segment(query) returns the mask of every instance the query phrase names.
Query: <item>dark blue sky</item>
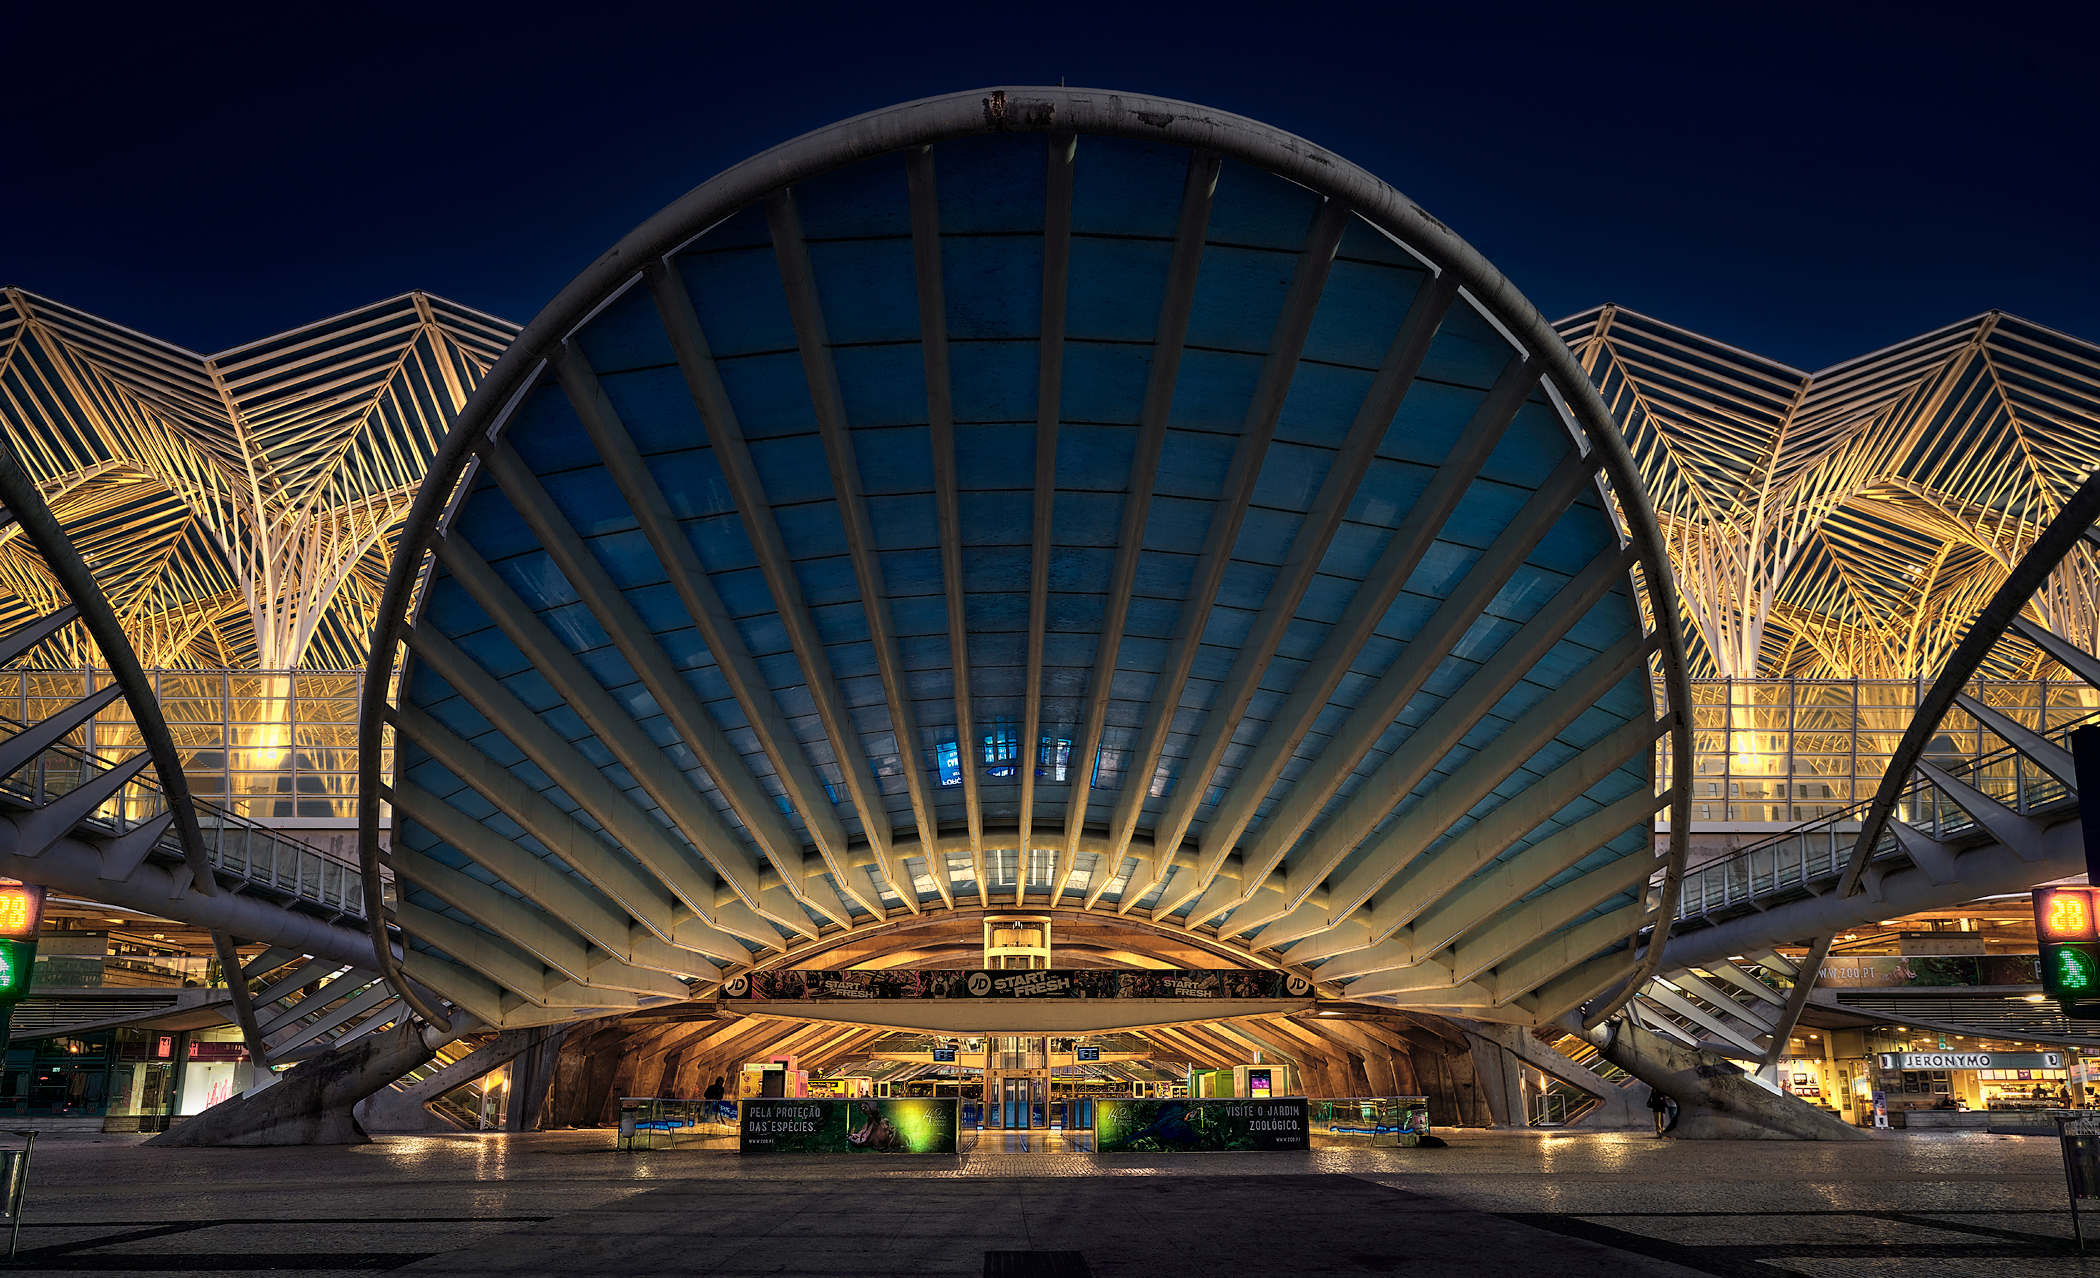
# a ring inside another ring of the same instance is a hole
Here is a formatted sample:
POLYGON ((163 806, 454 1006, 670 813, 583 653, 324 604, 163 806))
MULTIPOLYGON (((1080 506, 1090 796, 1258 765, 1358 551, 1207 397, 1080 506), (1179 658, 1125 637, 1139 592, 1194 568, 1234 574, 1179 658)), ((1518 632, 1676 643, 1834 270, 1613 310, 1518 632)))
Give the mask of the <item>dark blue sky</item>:
POLYGON ((11 22, 0 278, 196 349, 212 351, 417 287, 523 322, 609 243, 679 193, 753 152, 819 125, 890 103, 963 88, 1058 81, 1179 97, 1258 118, 1306 136, 1382 176, 1469 238, 1552 318, 1611 300, 1785 361, 1816 368, 1994 307, 2100 341, 2100 85, 2091 20, 2012 3, 1953 10, 1738 7, 1711 19, 1662 8, 1475 6, 1480 18, 1447 16, 1453 6, 785 5, 721 15, 710 5, 330 6, 331 25, 286 25, 290 7, 187 6, 144 20, 131 7, 67 6, 68 14, 11 22))

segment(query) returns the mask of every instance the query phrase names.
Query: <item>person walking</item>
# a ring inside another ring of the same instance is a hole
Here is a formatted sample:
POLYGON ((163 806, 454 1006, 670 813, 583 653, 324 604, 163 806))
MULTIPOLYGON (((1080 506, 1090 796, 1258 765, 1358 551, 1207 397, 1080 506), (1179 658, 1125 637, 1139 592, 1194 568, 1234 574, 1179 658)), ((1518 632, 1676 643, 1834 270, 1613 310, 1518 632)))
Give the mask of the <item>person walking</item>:
POLYGON ((715 1080, 706 1088, 703 1094, 705 1099, 712 1101, 718 1101, 724 1099, 725 1093, 725 1080, 723 1076, 717 1076, 715 1080))
POLYGON ((1657 1090, 1651 1088, 1647 1103, 1649 1108, 1654 1112, 1657 1136, 1665 1134, 1671 1124, 1671 1117, 1668 1112, 1670 1105, 1669 1098, 1657 1090))

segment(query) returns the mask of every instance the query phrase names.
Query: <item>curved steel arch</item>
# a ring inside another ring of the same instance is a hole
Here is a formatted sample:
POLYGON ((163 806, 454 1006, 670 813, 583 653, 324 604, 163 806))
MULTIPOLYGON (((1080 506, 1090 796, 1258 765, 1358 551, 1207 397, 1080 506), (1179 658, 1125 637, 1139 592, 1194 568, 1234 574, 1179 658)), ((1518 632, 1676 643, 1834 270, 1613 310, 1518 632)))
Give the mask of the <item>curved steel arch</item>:
MULTIPOLYGON (((167 799, 168 811, 194 885, 205 896, 217 896, 221 890, 209 861, 198 816, 178 754, 151 681, 146 676, 117 615, 83 559, 10 449, 0 446, 0 503, 38 552, 67 595, 103 657, 128 706, 167 799)), ((226 973, 237 1020, 250 1051, 263 1060, 263 1041, 233 939, 224 931, 213 931, 216 950, 226 973)))
MULTIPOLYGON (((909 167, 925 177, 926 196, 913 202, 913 242, 922 246, 916 250, 922 346, 927 347, 930 386, 936 357, 945 361, 945 337, 938 341, 929 335, 928 322, 936 326, 946 323, 940 307, 926 309, 927 291, 940 283, 938 246, 946 233, 940 222, 942 208, 932 194, 932 151, 944 143, 991 135, 1048 135, 1054 147, 1064 148, 1062 178, 1056 161, 1045 181, 1053 191, 1062 180, 1065 188, 1061 207, 1054 198, 1045 203, 1042 243, 1046 265, 1041 334, 1057 333, 1057 340, 1041 344, 1061 349, 1065 345, 1063 292, 1069 279, 1071 147, 1076 136, 1126 139, 1172 148, 1190 156, 1189 179, 1184 190, 1181 227, 1169 240, 1190 248, 1191 202, 1202 206, 1193 223, 1195 258, 1190 263, 1168 266, 1169 292, 1178 288, 1192 294, 1197 287, 1210 191, 1214 189, 1220 163, 1244 164, 1310 192, 1321 209, 1298 255, 1290 289, 1285 291, 1285 319, 1294 303, 1302 308, 1294 339, 1302 348, 1307 329, 1315 318, 1328 265, 1333 261, 1336 247, 1359 219, 1397 243, 1398 249, 1436 282, 1423 295, 1442 295, 1434 308, 1413 322, 1424 327, 1415 337, 1416 349, 1405 354, 1406 322, 1380 375, 1399 379, 1386 388, 1397 391, 1391 406, 1406 395, 1423 352, 1435 338, 1443 307, 1458 297, 1499 333, 1510 349, 1507 371, 1522 367, 1522 373, 1487 389, 1489 401, 1500 397, 1501 407, 1494 412, 1507 412, 1496 434, 1521 410, 1537 386, 1546 388, 1537 402, 1567 429, 1574 482, 1560 478, 1569 501, 1599 472, 1606 487, 1607 517, 1615 513, 1628 551, 1622 562, 1603 565, 1604 577, 1624 582, 1613 574, 1633 570, 1627 601, 1635 608, 1630 647, 1615 659, 1636 669, 1644 682, 1651 673, 1651 660, 1662 677, 1668 706, 1636 751, 1625 753, 1627 738, 1615 738, 1613 769, 1634 755, 1648 756, 1648 741, 1665 734, 1671 736, 1677 776, 1689 775, 1691 739, 1681 708, 1687 703, 1683 642, 1669 589, 1650 589, 1651 584, 1669 580, 1669 571, 1655 519, 1643 494, 1627 449, 1601 400, 1556 334, 1500 274, 1452 232, 1387 184, 1298 138, 1239 117, 1152 97, 1066 89, 991 90, 923 100, 849 120, 782 145, 706 182, 623 239, 567 287, 523 332, 518 341, 496 364, 461 414, 432 465, 428 477, 405 524, 375 629, 370 676, 361 713, 360 843, 369 892, 376 893, 383 853, 378 846, 379 805, 383 796, 394 800, 399 814, 402 794, 382 790, 380 771, 384 729, 397 718, 386 705, 389 679, 395 673, 395 654, 406 630, 412 600, 420 584, 428 584, 437 562, 430 557, 434 550, 449 550, 450 557, 443 567, 447 580, 463 575, 479 583, 478 604, 499 611, 509 606, 502 592, 487 589, 492 577, 465 540, 443 537, 447 511, 466 497, 483 473, 498 475, 506 495, 542 492, 531 467, 522 465, 504 435, 522 408, 543 384, 559 383, 584 425, 603 442, 607 420, 619 425, 577 341, 596 318, 616 306, 630 289, 647 288, 654 296, 712 438, 718 432, 725 399, 698 325, 691 321, 692 296, 670 284, 671 257, 742 210, 765 207, 812 393, 821 402, 826 376, 832 377, 832 424, 850 437, 851 429, 836 398, 835 373, 829 373, 830 347, 823 335, 823 308, 809 274, 808 245, 800 232, 794 187, 858 162, 907 151, 909 167), (936 248, 930 272, 923 244, 929 222, 936 248), (483 470, 469 472, 470 458, 480 455, 483 470), (1199 173, 1207 170, 1210 190, 1199 190, 1204 185, 1199 173)), ((896 839, 882 821, 864 825, 859 842, 875 853, 875 861, 885 874, 894 874, 895 865, 887 858, 898 843, 925 852, 962 842, 973 856, 981 856, 987 835, 974 794, 979 780, 975 776, 976 741, 963 737, 963 746, 969 751, 963 788, 974 792, 967 832, 948 833, 928 818, 930 807, 919 792, 926 779, 906 767, 912 796, 916 840, 896 839)), ((1192 927, 1229 915, 1265 889, 1268 866, 1260 867, 1255 882, 1226 897, 1216 897, 1205 889, 1217 883, 1227 858, 1238 853, 1237 841, 1222 846, 1198 846, 1194 878, 1203 900, 1184 895, 1174 905, 1192 911, 1185 924, 1192 927), (1223 903, 1229 914, 1222 917, 1214 907, 1223 903)), ((1031 540, 1035 565, 1031 572, 1032 618, 1039 636, 1045 587, 1049 504, 1056 496, 1054 479, 1045 485, 1042 476, 1055 470, 1055 405, 1037 406, 1048 431, 1038 429, 1037 493, 1034 502, 1036 533, 1031 540)), ((790 850, 777 844, 767 848, 768 859, 752 861, 742 879, 725 873, 721 900, 705 903, 706 883, 696 880, 685 885, 681 907, 707 922, 707 928, 720 945, 721 933, 707 913, 726 906, 744 911, 743 928, 750 929, 750 920, 758 918, 760 874, 772 865, 776 846, 781 853, 790 850)), ((480 782, 468 786, 481 792, 515 786, 488 769, 502 769, 472 748, 461 753, 463 742, 446 740, 411 702, 408 683, 415 668, 404 662, 401 718, 417 730, 423 743, 436 741, 448 752, 447 765, 481 770, 480 782)), ((1674 912, 1674 895, 1684 858, 1689 809, 1683 790, 1651 801, 1634 819, 1645 836, 1648 815, 1668 803, 1674 808, 1669 852, 1664 866, 1660 918, 1665 921, 1674 912)), ((782 561, 776 528, 771 547, 766 539, 770 510, 754 523, 754 509, 741 497, 735 505, 759 544, 759 567, 774 574, 767 582, 784 623, 792 629, 797 620, 791 614, 799 607, 799 601, 779 598, 783 586, 793 594, 792 569, 782 561)), ((499 996, 506 991, 462 967, 431 956, 430 963, 417 959, 431 973, 433 986, 459 996, 463 982, 477 987, 477 1009, 497 1013, 493 1019, 507 1020, 517 1005, 499 996)), ((1364 924, 1363 935, 1328 936, 1316 958, 1331 962, 1337 955, 1357 955, 1350 976, 1421 966, 1416 963, 1375 965, 1380 960, 1361 957, 1388 942, 1364 924)), ((423 639, 420 665, 430 667, 433 660, 445 667, 445 679, 478 685, 492 677, 469 660, 443 635, 423 639)), ((787 805, 808 823, 817 849, 826 853, 828 870, 842 878, 839 858, 853 841, 848 831, 822 828, 832 818, 817 805, 806 801, 787 805)), ((1285 349, 1279 365, 1276 351, 1290 346, 1290 341, 1272 341, 1266 360, 1276 365, 1264 374, 1268 394, 1276 401, 1269 414, 1269 430, 1298 369, 1297 350, 1285 349)), ((1302 830, 1319 824, 1322 809, 1352 782, 1347 759, 1328 769, 1327 788, 1313 794, 1320 802, 1299 805, 1294 830, 1302 830)), ((1055 875, 1060 900, 1077 856, 1096 838, 1075 821, 1059 832, 1055 875)), ((1032 790, 1041 684, 1031 684, 1026 699, 1030 708, 1019 746, 1024 797, 1032 790)), ((1368 826, 1359 819, 1351 837, 1331 837, 1322 849, 1324 859, 1316 862, 1330 871, 1343 869, 1357 841, 1382 820, 1379 809, 1367 807, 1357 816, 1372 818, 1368 826)), ((1294 945, 1315 933, 1330 933, 1391 878, 1382 879, 1369 890, 1346 902, 1342 915, 1274 942, 1279 954, 1289 954, 1292 962, 1308 948, 1294 945)), ((724 790, 744 787, 726 806, 747 826, 775 826, 779 823, 750 800, 750 777, 715 777, 724 790)), ((531 962, 547 956, 530 948, 516 946, 514 936, 492 950, 487 962, 529 976, 531 962)), ((456 894, 475 896, 484 917, 492 911, 525 923, 514 884, 507 902, 480 893, 481 890, 463 882, 452 884, 456 894)), ((851 760, 846 768, 842 786, 856 800, 855 812, 880 807, 870 776, 851 760)), ((649 857, 677 852, 662 848, 650 852, 641 846, 664 837, 661 830, 630 823, 613 843, 628 852, 637 852, 649 866, 649 857)), ((522 793, 509 798, 513 828, 519 828, 515 814, 529 808, 545 832, 586 828, 571 817, 566 824, 522 793)), ((1101 699, 1109 694, 1099 689, 1090 692, 1086 730, 1074 752, 1083 762, 1092 752, 1082 748, 1101 739, 1101 699)), ((896 664, 894 650, 884 654, 880 635, 873 639, 892 711, 898 708, 901 667, 896 664)), ((827 443, 835 474, 849 477, 834 495, 849 522, 856 518, 853 506, 860 501, 852 471, 836 471, 838 450, 827 443)), ((1649 957, 1625 971, 1623 962, 1610 978, 1591 981, 1592 990, 1626 979, 1636 984, 1647 976, 1660 947, 1650 946, 1649 957)), ((1121 810, 1112 821, 1106 849, 1112 852, 1129 845, 1138 813, 1121 810)), ((1158 892, 1171 872, 1171 857, 1185 854, 1176 840, 1152 859, 1148 888, 1158 892)), ((1525 830, 1552 816, 1561 804, 1537 814, 1506 805, 1505 818, 1530 816, 1499 848, 1507 852, 1512 843, 1520 844, 1525 830)), ((1036 836, 1028 827, 1037 820, 1033 803, 1024 800, 1018 807, 1020 826, 1013 836, 1023 850, 1036 846, 1036 836)), ((1433 810, 1415 823, 1435 825, 1435 835, 1466 819, 1473 802, 1439 816, 1433 810)), ((1613 947, 1601 931, 1563 938, 1571 946, 1589 945, 1574 961, 1613 947)), ((375 918, 375 937, 381 961, 399 988, 407 989, 394 965, 382 923, 375 918)), ((739 474, 735 454, 741 441, 733 438, 723 465, 732 488, 749 487, 750 473, 739 474)), ((677 731, 690 747, 692 738, 721 728, 689 714, 677 731)), ((1245 808, 1237 814, 1241 830, 1256 816, 1255 805, 1262 801, 1262 794, 1226 797, 1245 808)), ((456 944, 482 945, 470 927, 464 930, 458 920, 440 921, 456 944)), ((530 635, 536 637, 523 613, 515 613, 499 623, 508 636, 530 635)), ((1556 863, 1563 872, 1573 870, 1583 848, 1568 855, 1584 834, 1572 833, 1558 852, 1566 864, 1556 863)), ((578 948, 569 957, 572 969, 589 961, 588 955, 606 949, 603 936, 578 948)), ((608 862, 597 890, 604 891, 605 882, 629 883, 630 867, 608 862)), ((1118 563, 1113 597, 1128 603, 1129 563, 1118 563)), ((1205 786, 1187 787, 1196 796, 1182 805, 1178 821, 1186 831, 1193 806, 1201 806, 1205 786)), ((1258 478, 1259 456, 1255 475, 1242 475, 1243 493, 1232 508, 1235 521, 1244 512, 1252 484, 1258 478)), ((1298 899, 1281 913, 1287 913, 1326 888, 1316 883, 1294 884, 1298 899)), ((554 510, 554 502, 523 501, 519 512, 530 520, 554 510)), ((1102 898, 1116 866, 1089 887, 1086 904, 1094 907, 1102 898)), ((604 572, 570 550, 564 564, 586 576, 604 572)), ((574 665, 577 655, 543 646, 534 651, 551 662, 574 665)), ((647 474, 640 452, 629 458, 627 490, 647 474)), ((777 743, 767 753, 790 770, 809 766, 805 758, 798 765, 777 743)), ((1292 851, 1289 835, 1267 850, 1276 866, 1292 851)), ((888 909, 905 908, 917 913, 922 906, 917 894, 900 895, 900 906, 886 907, 876 919, 887 915, 888 909)), ((1058 387, 1058 371, 1050 356, 1044 357, 1043 386, 1058 387)), ((668 940, 666 929, 680 926, 665 919, 655 920, 651 944, 668 940)), ((966 637, 953 617, 959 585, 950 584, 951 637, 966 637)), ((1040 676, 1044 663, 1039 645, 1031 645, 1030 676, 1040 676)), ((559 542, 564 533, 541 518, 534 528, 543 542, 550 532, 559 542)), ((1278 769, 1290 767, 1295 742, 1284 742, 1281 760, 1268 761, 1278 769)), ((950 903, 949 884, 935 876, 941 900, 924 908, 942 908, 950 903)), ((481 687, 472 698, 486 709, 500 692, 481 687)), ((634 615, 608 596, 607 613, 623 617, 634 615)), ((1414 533, 1424 546, 1442 529, 1442 519, 1431 530, 1414 533)), ((1494 593, 1472 601, 1472 610, 1462 620, 1471 621, 1494 593)), ((1474 472, 1459 467, 1454 470, 1461 492, 1474 472)), ((543 1005, 539 1010, 519 1013, 551 1019, 556 1009, 543 1005)), ((592 988, 588 974, 571 971, 572 983, 592 988)), ((605 850, 600 840, 581 850, 588 856, 597 857, 605 850)), ((1488 705, 1479 705, 1467 729, 1477 728, 1488 705)), ((1646 910, 1638 889, 1629 889, 1637 913, 1646 910)), ((1103 624, 1103 638, 1122 638, 1120 628, 1103 624)), ((837 741, 842 730, 837 723, 826 721, 827 734, 837 741)), ((791 791, 800 782, 806 794, 808 776, 786 778, 791 791)), ((763 948, 790 948, 793 943, 786 935, 763 948)), ((513 714, 513 726, 531 734, 537 730, 513 714)), ((586 698, 605 698, 605 688, 583 689, 586 698)), ((781 923, 790 930, 822 932, 822 921, 813 928, 781 923)), ((651 685, 651 692, 671 692, 677 701, 675 688, 661 683, 651 685)), ((1124 912, 1141 900, 1142 894, 1117 903, 1124 912)), ((1401 785, 1393 794, 1404 803, 1412 785, 1401 785)), ((421 811, 452 822, 453 818, 437 813, 426 800, 421 811)), ((865 595, 866 564, 856 561, 856 573, 862 581, 865 595)), ((1418 778, 1443 756, 1440 750, 1424 764, 1418 778)), ((1277 649, 1271 646, 1256 657, 1264 665, 1277 649)), ((1192 600, 1207 614, 1216 600, 1192 600)), ((1503 1013, 1520 1019, 1533 1014, 1523 1008, 1503 1013)), ((1162 305, 1162 332, 1174 307, 1162 305)), ((853 911, 833 922, 853 927, 853 911)), ((536 991, 507 990, 535 1002, 536 991)), ((567 937, 542 937, 550 945, 566 944, 567 937)), ((1514 553, 1520 562, 1531 545, 1518 545, 1514 553)), ((1170 375, 1164 385, 1169 400, 1176 387, 1170 375)), ((455 832, 482 839, 454 821, 455 832)), ((1018 876, 1017 891, 1026 892, 1026 874, 1018 876)), ((1166 404, 1156 404, 1155 419, 1164 418, 1166 404)), ((1611 1007, 1595 1008, 1593 1018, 1609 1014, 1611 1007)), ((1190 303, 1184 299, 1180 319, 1186 321, 1190 303)), ((1493 1010, 1502 1010, 1516 995, 1496 1003, 1493 1010)), ((1277 333, 1284 334, 1290 325, 1279 318, 1277 333)), ((1576 712, 1595 707, 1593 701, 1574 706, 1576 712)), ((795 643, 807 665, 806 643, 795 643)), ((803 908, 811 908, 802 893, 794 893, 803 908)), ((785 916, 778 912, 767 914, 777 925, 785 916)), ((1281 916, 1273 910, 1257 927, 1281 916)), ((828 405, 817 403, 818 416, 823 419, 828 405)), ((704 822, 711 814, 693 811, 692 815, 704 822)), ((559 743, 541 742, 543 750, 554 750, 559 743)), ((1116 543, 1119 548, 1132 544, 1126 535, 1116 543)), ((952 544, 944 567, 953 568, 952 544)), ((974 881, 982 888, 986 876, 980 871, 974 881)), ((1525 893, 1512 889, 1510 904, 1525 893)), ((937 416, 946 409, 930 405, 929 411, 937 416)), ((1142 475, 1147 456, 1132 474, 1142 475)), ((903 748, 904 754, 915 752, 919 743, 903 748)), ((1488 802, 1485 792, 1476 796, 1479 805, 1488 802)), ((1282 624, 1289 624, 1293 613, 1282 614, 1282 624)), ((1497 940, 1508 954, 1508 937, 1497 940)), ((813 687, 812 694, 821 703, 821 689, 813 687)), ((821 919, 821 911, 811 909, 811 919, 821 919)), ((1557 517, 1566 505, 1550 507, 1557 517)), ((1216 741, 1208 743, 1214 751, 1225 745, 1216 741)), ((647 980, 636 984, 660 991, 647 980)), ((1529 673, 1530 665, 1521 666, 1518 676, 1529 673)), ((1510 775, 1506 770, 1487 789, 1510 775)), ((664 707, 678 719, 678 707, 664 707)), ((766 694, 770 689, 760 684, 756 693, 766 694)), ((818 718, 826 718, 824 707, 818 706, 818 718)), ((1615 805, 1612 814, 1631 810, 1615 805)), ((1377 438, 1366 447, 1365 462, 1377 438)), ((1257 681, 1265 669, 1250 672, 1257 681)), ((1229 555, 1229 541, 1218 554, 1229 555)), ((782 874, 783 882, 792 881, 793 874, 782 874)), ((1549 742, 1560 729, 1546 732, 1549 742)), ((1218 755, 1208 755, 1203 762, 1210 764, 1218 755)), ((1521 744, 1513 735, 1509 749, 1521 744)), ((1402 993, 1388 992, 1388 997, 1402 998, 1402 993)), ((404 758, 409 753, 407 742, 402 745, 404 758)), ((1393 988, 1405 992, 1405 981, 1393 988)), ((892 716, 901 736, 903 726, 892 716)), ((1446 793, 1436 803, 1453 799, 1446 793)), ((755 837, 768 838, 765 828, 755 837)), ((1616 820, 1615 814, 1597 828, 1616 820)), ((1570 792, 1579 799, 1586 791, 1570 792)), ((1180 349, 1180 335, 1176 336, 1176 350, 1180 349)), ((1512 768, 1531 755, 1518 758, 1512 768)), ((1360 748, 1354 759, 1365 757, 1360 748)), ((1492 451, 1494 438, 1485 444, 1492 451)))
POLYGON ((2007 575, 2006 580, 1969 625, 1945 665, 1923 697, 1890 760, 1862 824, 1852 857, 1839 886, 1839 895, 1851 895, 1861 890, 1861 880, 1871 855, 1892 818, 1897 805, 1946 714, 1988 656, 2073 548, 2091 537, 2094 524, 2100 521, 2100 471, 2096 471, 2075 491, 2007 575))
POLYGON ((151 681, 146 676, 119 621, 83 559, 43 501, 35 482, 24 472, 11 451, 0 446, 0 504, 22 529, 69 597, 102 654, 133 715, 143 743, 159 777, 195 885, 204 895, 216 895, 219 889, 205 851, 200 825, 178 754, 151 681))

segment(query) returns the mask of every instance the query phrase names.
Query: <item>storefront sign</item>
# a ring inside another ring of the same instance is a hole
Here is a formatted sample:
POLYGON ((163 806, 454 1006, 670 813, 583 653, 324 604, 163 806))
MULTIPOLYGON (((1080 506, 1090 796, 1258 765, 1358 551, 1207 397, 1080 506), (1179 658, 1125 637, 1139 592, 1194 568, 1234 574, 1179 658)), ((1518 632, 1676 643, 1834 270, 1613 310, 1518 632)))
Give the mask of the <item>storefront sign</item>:
POLYGON ((739 1151, 793 1153, 956 1153, 959 1101, 952 1098, 885 1098, 852 1100, 824 1098, 747 1098, 739 1101, 739 1151))
POLYGON ((1104 1097, 1094 1101, 1096 1152, 1301 1151, 1309 1149, 1309 1102, 1302 1098, 1253 1100, 1180 1098, 1174 1099, 1104 1097))
POLYGON ((1011 998, 1080 999, 1230 999, 1271 1001, 1312 997, 1311 983, 1302 977, 1276 971, 1047 969, 1000 971, 886 969, 837 971, 801 970, 753 972, 724 981, 720 997, 731 1000, 808 1001, 1011 998))
POLYGON ((2046 1069, 2052 1070, 2065 1068, 2065 1055, 2060 1052, 1911 1052, 1878 1054, 1882 1070, 1967 1070, 1992 1069, 2020 1070, 2046 1069))

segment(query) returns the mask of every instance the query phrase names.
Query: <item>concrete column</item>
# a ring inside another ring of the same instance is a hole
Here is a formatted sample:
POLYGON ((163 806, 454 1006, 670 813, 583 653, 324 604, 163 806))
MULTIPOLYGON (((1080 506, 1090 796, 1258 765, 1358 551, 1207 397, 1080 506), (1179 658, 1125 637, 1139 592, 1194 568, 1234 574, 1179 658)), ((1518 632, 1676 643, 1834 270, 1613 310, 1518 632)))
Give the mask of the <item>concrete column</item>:
POLYGON ((1527 1125, 1519 1060, 1492 1038, 1484 1035, 1469 1036, 1472 1056, 1483 1094, 1495 1126, 1521 1128, 1527 1125))
POLYGON ((506 1131, 538 1131, 542 1111, 550 1091, 561 1046, 568 1034, 568 1026, 546 1029, 537 1043, 514 1059, 512 1081, 505 1121, 506 1131))
MULTIPOLYGON (((541 1028, 502 1031, 490 1042, 434 1074, 400 1089, 384 1086, 356 1106, 355 1118, 367 1132, 442 1132, 458 1130, 455 1125, 429 1110, 428 1104, 453 1089, 475 1081, 538 1046, 547 1033, 541 1028)), ((519 1080, 514 1077, 506 1105, 515 1108, 519 1080)))
POLYGON ((1572 1125, 1587 1130, 1653 1130, 1652 1114, 1646 1109, 1647 1089, 1621 1087, 1561 1054, 1535 1037, 1528 1028, 1491 1022, 1471 1021, 1462 1023, 1496 1123, 1520 1128, 1528 1126, 1523 1074, 1525 1067, 1577 1088, 1600 1102, 1572 1125))

